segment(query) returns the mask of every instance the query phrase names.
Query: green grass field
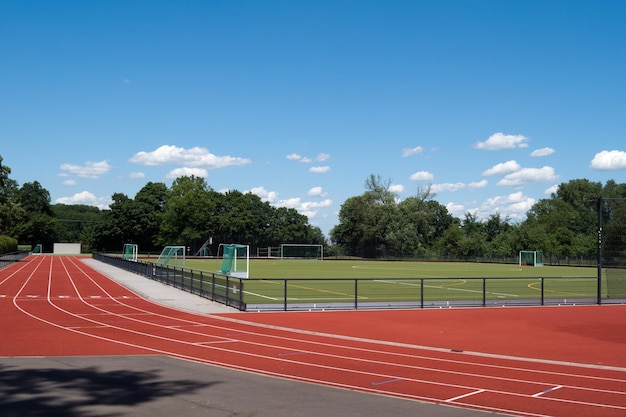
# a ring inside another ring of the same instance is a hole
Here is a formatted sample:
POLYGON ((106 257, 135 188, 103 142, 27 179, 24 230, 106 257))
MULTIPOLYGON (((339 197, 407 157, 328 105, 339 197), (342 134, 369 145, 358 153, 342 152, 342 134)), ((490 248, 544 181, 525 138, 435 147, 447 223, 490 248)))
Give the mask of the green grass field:
MULTIPOLYGON (((396 305, 422 303, 427 304, 508 304, 540 304, 544 300, 555 300, 561 302, 584 299, 595 299, 597 295, 596 269, 589 267, 558 267, 552 266, 534 267, 505 264, 490 264, 455 262, 369 261, 353 260, 330 260, 320 261, 298 260, 255 260, 250 260, 250 278, 243 281, 243 288, 225 289, 229 297, 243 297, 244 304, 251 305, 313 306, 324 305, 396 305)), ((186 268, 211 272, 217 271, 220 265, 217 260, 186 259, 186 268)))

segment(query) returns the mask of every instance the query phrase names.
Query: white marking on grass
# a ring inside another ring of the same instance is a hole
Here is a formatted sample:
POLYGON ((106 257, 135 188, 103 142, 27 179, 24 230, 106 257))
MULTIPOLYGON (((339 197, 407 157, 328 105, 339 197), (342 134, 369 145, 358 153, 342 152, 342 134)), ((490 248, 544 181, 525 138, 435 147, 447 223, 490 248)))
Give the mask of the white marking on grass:
MULTIPOLYGON (((474 290, 461 288, 457 288, 444 286, 424 285, 425 288, 431 288, 448 290, 453 291, 457 291, 474 293, 478 293, 482 294, 484 292, 481 290, 474 290)), ((375 280, 376 282, 380 282, 391 283, 401 285, 418 287, 422 285, 420 284, 402 282, 387 280, 375 280)), ((519 294, 512 294, 493 292, 487 292, 485 293, 502 297, 519 297, 519 294)))

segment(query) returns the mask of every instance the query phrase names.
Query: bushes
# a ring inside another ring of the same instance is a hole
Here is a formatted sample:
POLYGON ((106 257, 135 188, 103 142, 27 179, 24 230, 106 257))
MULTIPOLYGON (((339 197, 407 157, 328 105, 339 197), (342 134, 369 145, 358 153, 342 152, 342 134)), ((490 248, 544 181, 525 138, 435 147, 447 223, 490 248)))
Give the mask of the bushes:
POLYGON ((18 241, 15 239, 8 236, 4 236, 0 235, 0 254, 8 253, 17 251, 18 241))

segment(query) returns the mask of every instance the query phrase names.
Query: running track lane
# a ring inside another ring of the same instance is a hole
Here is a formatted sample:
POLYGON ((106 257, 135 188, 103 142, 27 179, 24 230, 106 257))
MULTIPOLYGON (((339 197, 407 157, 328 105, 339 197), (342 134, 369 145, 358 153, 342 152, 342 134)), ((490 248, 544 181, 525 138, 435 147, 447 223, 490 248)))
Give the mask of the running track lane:
MULTIPOLYGON (((0 322, 4 341, 0 349, 1 356, 45 355, 159 354, 268 375, 379 394, 522 416, 569 416, 573 415, 622 416, 626 414, 626 367, 590 365, 580 352, 580 363, 507 356, 491 352, 457 351, 440 347, 415 344, 414 321, 396 334, 377 339, 376 327, 355 326, 354 317, 376 317, 373 312, 351 312, 347 314, 279 314, 196 315, 167 308, 147 301, 87 266, 76 257, 30 257, 0 271, 0 322), (330 333, 310 329, 328 328, 328 317, 332 317, 337 329, 357 329, 330 333)), ((420 311, 397 312, 417 318, 420 311)), ((470 316, 472 312, 465 309, 464 316, 470 316)), ((532 337, 526 346, 532 346, 532 337)))

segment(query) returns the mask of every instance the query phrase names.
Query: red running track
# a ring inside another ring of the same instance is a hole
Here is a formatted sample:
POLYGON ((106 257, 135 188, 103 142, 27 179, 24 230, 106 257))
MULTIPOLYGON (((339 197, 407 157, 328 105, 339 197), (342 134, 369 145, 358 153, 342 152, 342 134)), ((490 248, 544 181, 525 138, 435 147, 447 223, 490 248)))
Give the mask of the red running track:
POLYGON ((267 375, 378 394, 521 416, 569 417, 573 415, 618 417, 626 415, 625 306, 463 309, 294 313, 251 313, 199 315, 179 311, 149 302, 86 265, 77 257, 58 257, 35 256, 0 270, 0 328, 2 336, 0 356, 117 355, 148 354, 163 355, 267 375))

